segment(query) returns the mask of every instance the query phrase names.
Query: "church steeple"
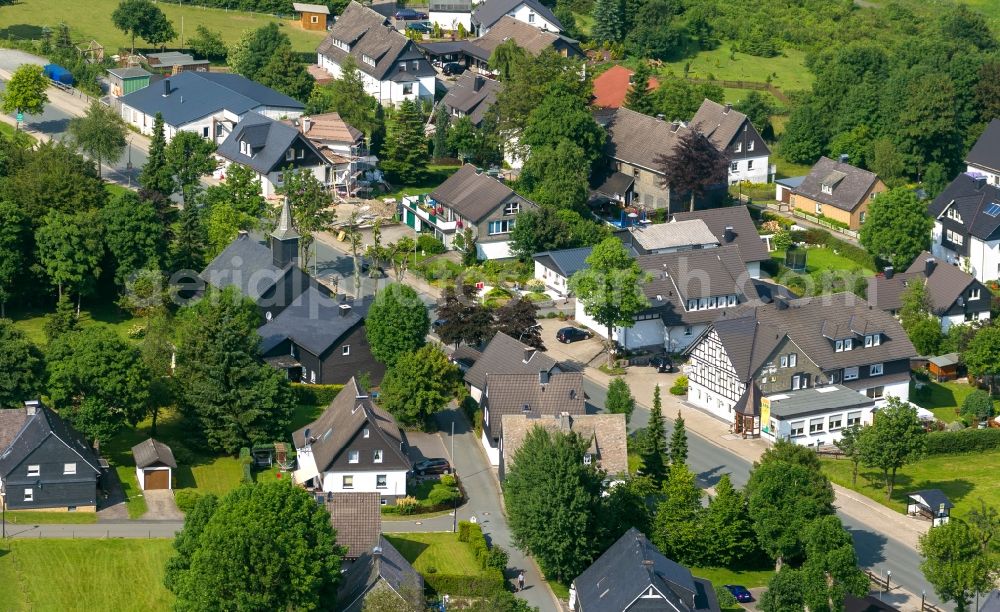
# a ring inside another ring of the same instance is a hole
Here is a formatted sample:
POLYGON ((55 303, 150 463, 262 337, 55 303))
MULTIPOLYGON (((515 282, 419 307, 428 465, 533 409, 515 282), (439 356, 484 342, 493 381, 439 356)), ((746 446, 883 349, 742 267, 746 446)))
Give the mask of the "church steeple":
POLYGON ((298 263, 298 244, 300 236, 294 226, 288 198, 286 197, 283 201, 278 223, 271 235, 271 248, 274 266, 282 269, 291 263, 298 263))

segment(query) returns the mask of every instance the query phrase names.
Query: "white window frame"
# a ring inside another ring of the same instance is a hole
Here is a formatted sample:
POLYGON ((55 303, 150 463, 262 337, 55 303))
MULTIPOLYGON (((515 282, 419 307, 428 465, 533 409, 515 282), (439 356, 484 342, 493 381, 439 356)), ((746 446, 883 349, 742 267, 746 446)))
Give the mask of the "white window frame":
POLYGON ((755 141, 751 139, 748 143, 747 147, 747 151, 751 152, 754 151, 755 147, 755 141))
POLYGON ((24 500, 22 501, 28 502, 32 502, 34 501, 33 492, 33 488, 25 488, 24 491, 24 500))
POLYGON ((976 288, 971 290, 970 291, 969 299, 972 300, 976 300, 980 299, 980 289, 976 288))
POLYGON ((345 345, 341 347, 342 352, 342 356, 349 356, 350 354, 350 345, 345 345))
POLYGON ((841 340, 836 340, 835 343, 835 352, 843 352, 843 341, 841 340))
POLYGON ((792 390, 798 390, 802 388, 802 383, 800 375, 794 375, 791 379, 791 386, 792 390))
POLYGON ((404 83, 402 86, 402 93, 404 96, 413 94, 413 83, 404 83))
POLYGON ((36 477, 40 476, 40 465, 27 465, 27 477, 36 477))
POLYGON ((355 450, 348 450, 348 464, 355 464, 359 463, 359 451, 355 450))
POLYGON ((780 366, 781 368, 785 368, 789 366, 788 360, 788 356, 786 355, 781 355, 780 358, 780 366))
POLYGON ((796 367, 797 365, 797 354, 795 353, 791 353, 788 355, 788 359, 789 367, 796 367))
POLYGON ((366 439, 370 437, 370 432, 369 428, 365 427, 362 432, 362 436, 366 439))
POLYGON ((747 162, 747 170, 749 170, 753 169, 753 165, 754 161, 753 159, 748 159, 747 162))
POLYGON ((861 423, 862 413, 861 411, 853 411, 847 413, 847 427, 861 423))
POLYGON ((64 463, 64 468, 63 475, 76 475, 77 471, 77 464, 74 462, 70 463, 64 463))
POLYGON ((387 482, 387 474, 376 474, 376 489, 388 489, 387 482))
POLYGON ((382 449, 375 449, 373 452, 373 463, 383 463, 384 454, 382 449))
POLYGON ((805 421, 803 420, 791 422, 790 429, 790 437, 800 437, 805 435, 805 421))
POLYGON ((843 414, 836 415, 829 416, 829 431, 835 431, 843 428, 843 414))
POLYGON ((505 205, 503 215, 509 216, 518 215, 520 206, 519 202, 512 202, 505 205))
POLYGON ((869 376, 879 376, 883 375, 884 371, 884 363, 878 363, 876 364, 871 364, 869 368, 869 376))
POLYGON ((295 151, 293 147, 290 147, 285 153, 285 160, 287 161, 291 161, 295 159, 295 151))
POLYGON ((735 161, 731 163, 730 167, 730 171, 735 172, 739 171, 739 167, 738 162, 735 161))
POLYGON ((343 475, 342 478, 342 489, 354 489, 353 475, 343 475))
POLYGON ((859 367, 845 367, 844 370, 842 380, 847 381, 855 380, 859 378, 859 367))
POLYGON ((849 351, 853 349, 853 339, 849 338, 845 339, 844 340, 844 349, 845 351, 849 351))
POLYGON ((822 416, 817 418, 813 418, 809 420, 809 434, 821 433, 825 431, 824 427, 825 423, 825 420, 822 416))

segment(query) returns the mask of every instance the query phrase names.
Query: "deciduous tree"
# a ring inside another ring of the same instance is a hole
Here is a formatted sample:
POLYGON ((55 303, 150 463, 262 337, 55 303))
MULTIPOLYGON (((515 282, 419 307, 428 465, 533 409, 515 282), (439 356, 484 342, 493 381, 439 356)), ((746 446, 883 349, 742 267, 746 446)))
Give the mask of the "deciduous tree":
POLYGON ((436 332, 444 343, 458 347, 463 342, 472 346, 476 346, 486 341, 491 335, 493 322, 491 312, 478 300, 477 291, 474 285, 463 284, 458 293, 455 287, 449 286, 445 288, 444 303, 437 310, 438 319, 444 322, 436 326, 436 332))
POLYGON ((880 469, 883 475, 887 498, 891 498, 897 471, 904 466, 917 460, 923 454, 926 441, 926 433, 917 415, 916 407, 891 395, 887 403, 879 409, 872 424, 862 429, 858 441, 862 463, 869 467, 880 469))
POLYGON ((659 155, 655 161, 663 173, 665 186, 669 188, 672 196, 677 195, 690 194, 690 211, 694 211, 696 199, 704 195, 711 186, 726 182, 728 162, 724 156, 703 134, 693 128, 686 130, 679 140, 677 147, 668 155, 659 155))
POLYGON ((555 210, 582 210, 587 200, 588 190, 588 178, 591 166, 583 149, 572 141, 563 139, 554 146, 538 146, 531 149, 518 180, 519 187, 537 203, 555 210))
POLYGON ((507 335, 529 346, 539 349, 545 349, 537 319, 537 307, 533 301, 523 297, 515 297, 494 311, 495 325, 494 329, 507 335))
POLYGON ((785 568, 774 575, 768 583, 767 587, 760 600, 760 609, 764 612, 798 612, 805 609, 805 598, 804 577, 801 570, 785 568))
POLYGON ((450 361, 438 344, 426 344, 416 351, 402 354, 388 370, 381 386, 380 405, 392 414, 400 423, 410 426, 423 426, 428 424, 433 415, 444 408, 455 396, 457 386, 460 382, 459 370, 450 361))
POLYGON ((834 444, 852 464, 852 487, 857 485, 858 466, 861 460, 860 448, 858 443, 861 429, 859 425, 855 424, 842 430, 840 439, 835 441, 834 444))
POLYGON ((843 610, 845 596, 849 594, 859 598, 867 595, 869 590, 869 580, 866 574, 860 569, 852 538, 835 515, 826 515, 816 519, 807 526, 804 538, 806 545, 806 559, 801 568, 802 575, 806 583, 805 596, 807 608, 811 610, 843 610))
POLYGON ((287 35, 281 32, 276 22, 271 22, 255 30, 245 30, 238 41, 230 45, 227 56, 227 62, 232 71, 252 80, 257 80, 267 64, 285 47, 290 47, 290 41, 287 35))
POLYGON ((935 527, 920 537, 918 549, 924 558, 921 569, 925 577, 934 587, 935 591, 943 600, 953 602, 959 611, 968 610, 971 599, 978 593, 987 593, 994 587, 994 579, 997 564, 984 554, 968 524, 954 517, 948 523, 935 527))
POLYGON ((393 366, 398 358, 405 353, 414 352, 425 344, 430 323, 426 308, 413 289, 407 285, 394 283, 385 287, 376 297, 366 318, 366 332, 373 356, 388 367, 393 366))
POLYGON ((17 294, 16 280, 26 267, 28 235, 27 229, 28 221, 20 210, 12 202, 0 200, 0 318, 6 317, 6 303, 17 294))
POLYGON ((100 228, 95 211, 84 211, 72 215, 53 210, 44 217, 42 225, 36 233, 36 241, 40 260, 50 280, 58 289, 59 296, 63 295, 64 287, 72 290, 80 297, 92 288, 101 270, 100 265, 103 254, 100 228))
POLYGON ((562 142, 566 141, 579 147, 588 166, 600 157, 605 138, 605 132, 594 120, 585 100, 580 97, 575 87, 564 87, 555 83, 528 116, 520 143, 532 149, 546 147, 554 149, 562 142))
POLYGON ((117 29, 130 36, 132 54, 135 55, 135 40, 137 36, 141 38, 150 44, 157 45, 165 43, 176 36, 172 25, 160 9, 150 0, 122 0, 112 14, 112 21, 117 29))
POLYGON ((20 408, 26 400, 38 399, 42 391, 45 372, 45 365, 41 351, 8 319, 0 318, 0 408, 20 408))
POLYGON ((968 395, 963 402, 960 411, 961 415, 968 418, 974 423, 985 421, 995 415, 995 409, 992 398, 988 392, 978 389, 968 395))
POLYGON ((272 88, 297 100, 304 102, 309 99, 310 94, 315 84, 315 80, 307 71, 305 67, 296 57, 289 44, 280 46, 263 66, 257 76, 257 80, 262 84, 272 88))
POLYGON ((188 39, 188 44, 195 53, 208 59, 218 61, 225 60, 228 51, 221 33, 222 32, 210 30, 205 25, 198 25, 196 29, 196 35, 188 39))
POLYGON ((869 203, 866 223, 862 225, 859 238, 862 245, 873 255, 891 263, 896 269, 903 270, 924 250, 928 248, 933 220, 927 216, 925 206, 909 188, 896 188, 880 194, 869 203))
POLYGON ((105 105, 95 100, 89 106, 84 117, 75 118, 70 121, 69 132, 81 150, 95 160, 99 178, 101 175, 102 163, 115 164, 121 157, 127 144, 126 135, 126 126, 121 116, 114 108, 105 105))
POLYGON ((44 75, 42 66, 34 64, 22 64, 13 74, 7 84, 2 96, 2 111, 7 114, 14 114, 20 112, 36 115, 41 114, 48 99, 46 91, 49 85, 49 79, 44 75))
POLYGON ((622 377, 614 377, 609 385, 606 400, 606 409, 609 413, 616 414, 624 414, 626 418, 626 422, 630 421, 631 415, 635 408, 635 400, 627 383, 622 377))
POLYGON ((745 494, 733 486, 728 474, 723 474, 715 487, 715 495, 711 497, 701 523, 705 545, 706 563, 718 567, 732 567, 751 558, 759 550, 754 539, 752 523, 748 515, 747 500, 745 494))
POLYGON ((968 343, 965 350, 961 355, 963 363, 967 366, 970 375, 976 378, 987 378, 992 395, 995 385, 995 378, 1000 368, 1000 327, 994 326, 988 326, 979 330, 968 343))
POLYGON ((85 159, 74 150, 60 142, 54 140, 37 145, 24 154, 23 161, 0 185, 4 199, 16 204, 36 230, 42 223, 47 213, 53 210, 68 214, 74 214, 99 208, 106 202, 108 195, 104 182, 99 178, 93 163, 85 159))
POLYGON ((701 504, 702 490, 697 486, 694 475, 683 463, 671 464, 663 489, 665 500, 659 504, 654 524, 654 542, 662 553, 669 558, 685 565, 700 565, 706 558, 706 548, 701 527, 702 518, 705 512, 701 504))
POLYGON ((127 280, 134 274, 143 269, 158 270, 166 265, 166 248, 164 228, 157 217, 156 210, 148 201, 142 200, 133 192, 127 192, 114 197, 99 213, 101 225, 104 230, 104 243, 113 260, 115 281, 119 288, 124 287, 127 280))
POLYGON ((215 147, 211 142, 202 138, 194 132, 181 130, 177 132, 166 148, 165 153, 167 167, 173 179, 174 185, 173 191, 180 190, 184 205, 193 205, 201 177, 210 174, 215 170, 217 163, 213 156, 215 147))
POLYGON ((326 230, 335 219, 335 213, 331 210, 332 198, 330 193, 311 170, 303 168, 295 170, 289 169, 285 171, 285 180, 280 192, 288 198, 297 228, 302 236, 300 243, 303 252, 307 253, 313 242, 315 233, 326 230))

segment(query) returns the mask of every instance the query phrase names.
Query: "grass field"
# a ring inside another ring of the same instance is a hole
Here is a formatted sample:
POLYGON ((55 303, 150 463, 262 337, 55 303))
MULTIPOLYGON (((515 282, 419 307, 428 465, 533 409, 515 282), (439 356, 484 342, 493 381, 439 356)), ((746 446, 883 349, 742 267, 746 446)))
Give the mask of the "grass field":
MULTIPOLYGON (((806 273, 810 274, 822 270, 831 270, 852 271, 859 268, 858 264, 847 258, 835 253, 832 249, 825 247, 811 247, 806 249, 806 273)), ((785 251, 777 250, 771 253, 772 259, 783 265, 785 261, 785 251)), ((869 276, 874 274, 873 270, 861 268, 862 275, 869 276)))
MULTIPOLYGON (((123 311, 113 304, 105 303, 88 304, 88 299, 84 298, 80 317, 78 321, 81 326, 86 326, 98 323, 108 324, 119 332, 123 338, 127 338, 127 332, 132 326, 144 324, 144 320, 131 317, 129 313, 123 311)), ((44 331, 45 316, 54 310, 54 303, 50 309, 42 310, 38 309, 26 310, 19 309, 14 306, 7 306, 7 316, 12 319, 16 327, 22 330, 31 341, 41 346, 46 345, 46 337, 44 331)))
MULTIPOLYGON (((64 21, 69 25, 74 42, 96 40, 105 45, 108 56, 131 46, 130 38, 114 27, 110 17, 118 4, 118 0, 87 0, 85 10, 71 10, 78 7, 73 3, 65 1, 22 0, 0 11, 0 38, 39 39, 44 26, 52 28, 64 21)), ((278 22, 289 37, 295 51, 313 53, 324 36, 324 32, 311 32, 301 29, 296 22, 267 15, 164 3, 157 4, 172 23, 178 36, 166 46, 172 48, 182 48, 188 39, 195 34, 196 27, 201 24, 213 31, 218 31, 227 43, 235 42, 246 29, 256 29, 270 22, 278 22)), ((137 48, 146 46, 143 41, 136 39, 137 48)))
POLYGON ((27 511, 7 511, 5 514, 7 523, 16 524, 91 524, 96 523, 96 514, 92 512, 49 512, 27 511))
POLYGON ((732 570, 725 568, 691 568, 692 574, 696 577, 712 580, 713 586, 720 586, 728 584, 735 585, 740 585, 750 588, 765 586, 774 574, 773 569, 744 570, 732 570))
POLYGON ((416 184, 401 186, 394 190, 378 197, 383 198, 393 198, 400 199, 402 196, 423 194, 431 191, 443 182, 460 168, 460 166, 452 165, 442 165, 430 164, 428 167, 428 172, 425 180, 416 184))
POLYGON ((458 540, 458 535, 454 533, 399 533, 385 535, 400 553, 421 574, 437 572, 442 574, 479 575, 482 571, 468 544, 458 540))
MULTIPOLYGON (((918 398, 912 389, 910 395, 911 401, 922 407, 932 411, 936 418, 947 423, 960 420, 957 409, 961 406, 965 399, 975 388, 965 383, 954 381, 939 383, 933 381, 925 383, 928 395, 918 398)), ((998 407, 998 402, 994 398, 994 407, 998 407)))
POLYGON ((173 597, 163 586, 163 573, 166 560, 172 555, 171 541, 167 540, 43 540, 13 540, 0 547, 0 608, 6 612, 34 610, 123 610, 166 611, 171 609, 173 597))
POLYGON ((939 455, 927 457, 915 464, 906 466, 897 473, 895 489, 891 500, 886 499, 881 472, 860 466, 857 486, 851 486, 852 463, 842 459, 822 459, 823 470, 832 481, 840 485, 857 491, 899 512, 905 512, 906 494, 918 490, 935 488, 943 491, 955 505, 951 515, 961 517, 978 504, 979 499, 994 507, 1000 504, 1000 481, 996 477, 996 466, 1000 460, 1000 450, 964 455, 939 455))
POLYGON ((684 75, 684 66, 689 64, 688 77, 700 79, 737 80, 765 82, 769 74, 775 86, 784 91, 807 89, 812 85, 813 76, 804 66, 805 53, 794 49, 785 49, 782 55, 772 58, 762 58, 741 53, 734 53, 734 59, 730 59, 730 44, 724 41, 718 48, 708 51, 702 51, 693 57, 681 59, 673 62, 665 62, 661 70, 665 72, 670 71, 679 76, 684 75))

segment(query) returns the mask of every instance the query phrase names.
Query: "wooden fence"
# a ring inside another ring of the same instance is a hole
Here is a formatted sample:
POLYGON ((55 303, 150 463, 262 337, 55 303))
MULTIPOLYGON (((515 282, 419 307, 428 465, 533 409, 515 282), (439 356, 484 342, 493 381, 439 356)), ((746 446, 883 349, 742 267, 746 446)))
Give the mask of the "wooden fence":
POLYGON ((788 97, 777 87, 769 83, 753 81, 688 78, 686 78, 692 83, 717 85, 725 88, 740 89, 748 89, 762 91, 767 91, 773 95, 784 104, 788 104, 790 102, 788 97))
POLYGON ((793 217, 804 219, 813 223, 827 228, 847 236, 857 241, 859 233, 858 231, 848 229, 826 220, 809 214, 797 209, 793 208, 789 210, 793 217))

